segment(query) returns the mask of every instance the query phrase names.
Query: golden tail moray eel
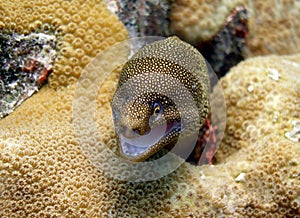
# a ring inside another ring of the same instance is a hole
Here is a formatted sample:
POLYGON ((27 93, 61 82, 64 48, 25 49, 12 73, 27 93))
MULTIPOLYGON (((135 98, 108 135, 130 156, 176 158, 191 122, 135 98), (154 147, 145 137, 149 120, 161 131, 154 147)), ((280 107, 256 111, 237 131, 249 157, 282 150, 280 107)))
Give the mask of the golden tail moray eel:
MULTIPOLYGON (((168 79, 159 82, 153 80, 157 77, 146 78, 148 83, 154 84, 163 92, 144 92, 146 87, 141 82, 131 83, 129 81, 144 74, 159 74, 173 78, 180 82, 190 93, 195 103, 198 115, 198 119, 196 123, 198 138, 192 149, 187 161, 193 164, 199 164, 199 160, 203 149, 203 142, 208 140, 211 127, 209 116, 210 111, 209 100, 209 95, 210 85, 207 65, 205 60, 199 52, 192 46, 182 41, 176 35, 168 38, 151 43, 143 47, 128 60, 123 66, 115 95, 113 96, 112 108, 116 133, 119 139, 119 152, 122 157, 128 160, 136 162, 145 161, 163 149, 168 151, 173 148, 182 132, 182 123, 181 114, 177 106, 170 97, 162 93, 170 88, 168 79), (127 93, 116 94, 125 85, 127 85, 127 93), (129 98, 130 94, 136 96, 133 98, 129 98), (143 139, 134 141, 134 139, 139 138, 143 139)), ((211 163, 212 156, 208 154, 205 162, 211 163)), ((185 138, 189 136, 187 131, 185 138)))

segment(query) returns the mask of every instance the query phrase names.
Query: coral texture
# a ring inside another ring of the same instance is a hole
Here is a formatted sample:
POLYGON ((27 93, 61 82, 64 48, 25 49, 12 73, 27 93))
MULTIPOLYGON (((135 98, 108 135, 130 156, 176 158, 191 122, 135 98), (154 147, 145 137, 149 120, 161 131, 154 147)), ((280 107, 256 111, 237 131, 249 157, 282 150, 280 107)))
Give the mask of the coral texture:
POLYGON ((221 28, 224 24, 226 19, 232 10, 237 6, 243 4, 243 0, 237 0, 229 1, 221 0, 223 1, 212 0, 175 0, 171 7, 169 18, 170 16, 170 31, 175 34, 181 37, 185 40, 193 44, 198 43, 202 41, 209 41, 221 28))
POLYGON ((300 6, 300 2, 296 0, 275 1, 273 0, 261 1, 257 0, 253 1, 254 0, 247 2, 250 11, 250 15, 251 19, 249 24, 250 34, 248 39, 248 43, 249 49, 252 55, 278 54, 282 55, 287 54, 298 53, 300 48, 300 6))
POLYGON ((287 1, 283 1, 265 0, 267 1, 251 0, 217 1, 217 0, 210 1, 198 0, 176 0, 173 4, 170 13, 170 29, 172 33, 193 44, 205 41, 210 41, 218 32, 225 25, 227 17, 236 6, 245 6, 249 12, 249 31, 248 44, 249 50, 252 55, 271 54, 283 54, 298 53, 300 46, 299 38, 300 34, 299 28, 300 12, 300 2, 295 0, 287 1))
MULTIPOLYGON (((45 216, 62 217, 168 217, 235 216, 272 217, 276 216, 295 217, 300 216, 300 155, 299 142, 295 142, 284 135, 293 132, 294 127, 291 121, 299 119, 299 83, 294 79, 299 77, 300 54, 296 56, 270 57, 252 59, 244 62, 232 70, 222 81, 228 106, 228 124, 225 137, 217 156, 218 165, 197 167, 186 163, 170 174, 157 180, 137 183, 120 181, 103 174, 100 168, 95 167, 84 155, 74 133, 72 121, 72 105, 76 85, 62 86, 56 90, 46 87, 26 101, 13 113, 0 121, 0 209, 0 216, 31 217, 40 217, 45 216)), ((97 119, 104 143, 114 147, 116 143, 110 110, 110 102, 118 80, 117 70, 106 80, 97 97, 99 102, 97 119)), ((101 149, 99 154, 103 159, 102 168, 115 166, 110 168, 118 173, 124 173, 124 168, 115 164, 115 160, 101 149)), ((91 143, 97 143, 101 138, 94 138, 91 143)), ((88 141, 88 127, 85 133, 88 141)), ((136 171, 137 174, 146 172, 136 171)))
POLYGON ((230 73, 226 78, 221 81, 226 96, 227 118, 227 125, 225 137, 218 153, 221 163, 223 160, 223 156, 227 157, 239 150, 246 147, 250 144, 255 142, 259 138, 263 138, 267 135, 277 135, 284 136, 284 134, 291 131, 293 125, 299 118, 300 88, 299 73, 299 55, 289 56, 291 57, 271 56, 267 58, 258 57, 254 58, 250 61, 246 61, 231 69, 230 73), (242 77, 237 74, 240 72, 242 77))
POLYGON ((14 0, 6 1, 0 0, 0 30, 4 29, 21 34, 28 34, 32 32, 44 32, 42 33, 54 32, 59 38, 58 47, 59 51, 55 61, 53 73, 49 76, 49 82, 50 86, 55 88, 62 85, 67 85, 77 80, 86 64, 101 51, 118 42, 127 38, 127 32, 123 25, 115 15, 111 14, 102 1, 92 0, 91 1, 79 0, 68 1, 62 0, 54 0, 40 1, 30 0, 20 1, 14 0))

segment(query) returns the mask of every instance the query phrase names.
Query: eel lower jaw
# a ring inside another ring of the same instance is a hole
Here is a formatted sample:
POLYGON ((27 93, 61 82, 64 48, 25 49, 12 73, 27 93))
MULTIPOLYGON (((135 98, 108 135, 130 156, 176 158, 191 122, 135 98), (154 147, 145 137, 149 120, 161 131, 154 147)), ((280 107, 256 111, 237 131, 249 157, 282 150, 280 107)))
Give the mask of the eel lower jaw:
POLYGON ((121 133, 119 134, 121 155, 125 158, 132 161, 141 161, 145 160, 151 156, 155 153, 160 149, 159 142, 163 140, 168 137, 176 136, 181 130, 181 126, 180 122, 174 121, 167 124, 163 124, 158 126, 153 127, 150 132, 146 135, 136 137, 132 139, 127 138, 121 133))

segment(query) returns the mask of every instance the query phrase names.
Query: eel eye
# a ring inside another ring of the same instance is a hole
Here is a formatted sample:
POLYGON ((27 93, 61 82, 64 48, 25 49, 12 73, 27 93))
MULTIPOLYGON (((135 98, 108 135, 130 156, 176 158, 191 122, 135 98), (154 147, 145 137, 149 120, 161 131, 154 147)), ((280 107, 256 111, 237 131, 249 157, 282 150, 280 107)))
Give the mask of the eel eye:
POLYGON ((162 106, 160 102, 155 101, 154 103, 153 101, 152 110, 152 115, 157 116, 161 114, 162 114, 162 110, 163 110, 162 106))

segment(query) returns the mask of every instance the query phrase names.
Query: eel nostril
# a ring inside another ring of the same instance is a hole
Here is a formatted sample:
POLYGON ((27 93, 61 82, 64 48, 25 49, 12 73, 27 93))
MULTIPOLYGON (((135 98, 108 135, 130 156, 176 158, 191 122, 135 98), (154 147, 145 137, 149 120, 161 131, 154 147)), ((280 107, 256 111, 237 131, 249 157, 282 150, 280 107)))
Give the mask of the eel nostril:
POLYGON ((132 129, 127 127, 123 125, 120 125, 118 129, 119 132, 117 133, 127 138, 134 138, 138 136, 140 136, 140 132, 138 128, 136 128, 132 129))
POLYGON ((140 132, 141 131, 137 128, 133 128, 132 130, 135 134, 140 135, 141 135, 140 132))

